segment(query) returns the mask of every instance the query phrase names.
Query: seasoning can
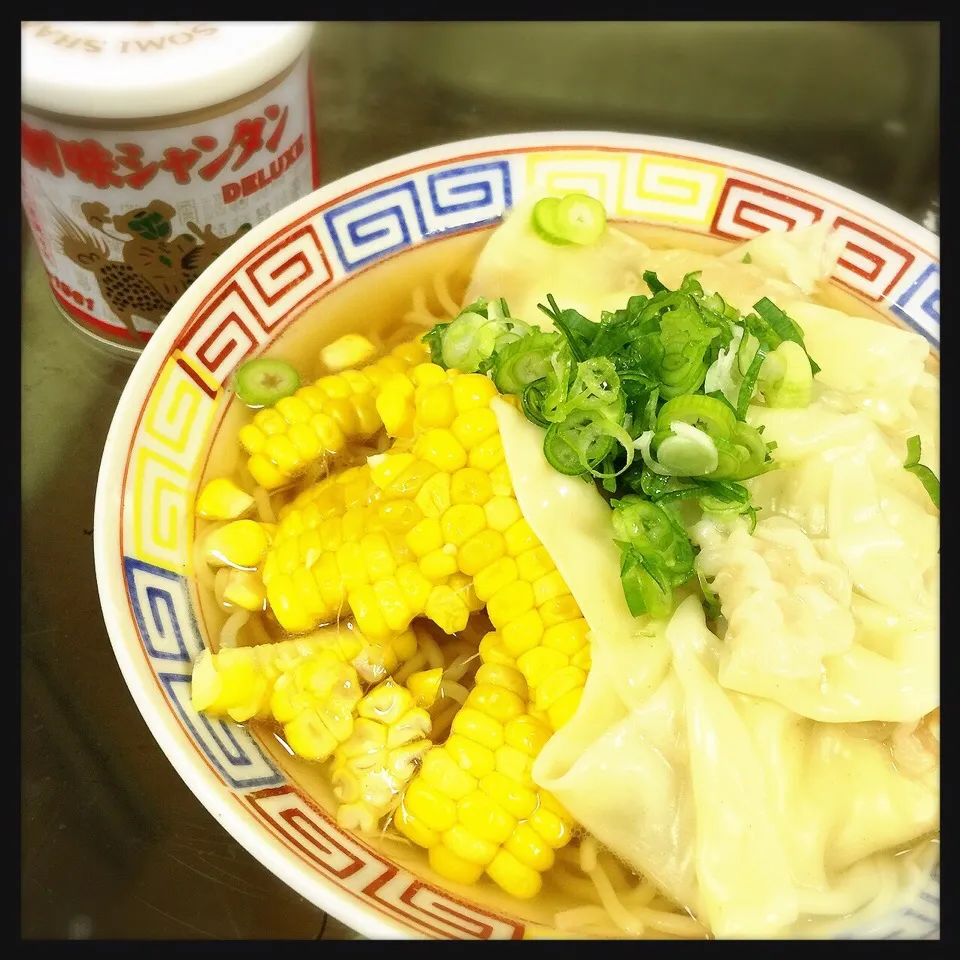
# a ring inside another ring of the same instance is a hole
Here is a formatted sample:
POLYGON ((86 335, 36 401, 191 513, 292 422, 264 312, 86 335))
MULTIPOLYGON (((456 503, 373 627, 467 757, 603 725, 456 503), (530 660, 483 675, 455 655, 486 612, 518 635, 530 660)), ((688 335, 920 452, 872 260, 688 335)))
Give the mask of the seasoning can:
POLYGON ((77 326, 102 341, 126 351, 140 351, 174 303, 211 262, 252 227, 319 186, 319 165, 314 131, 308 48, 314 25, 300 22, 22 22, 21 201, 58 307, 77 326))

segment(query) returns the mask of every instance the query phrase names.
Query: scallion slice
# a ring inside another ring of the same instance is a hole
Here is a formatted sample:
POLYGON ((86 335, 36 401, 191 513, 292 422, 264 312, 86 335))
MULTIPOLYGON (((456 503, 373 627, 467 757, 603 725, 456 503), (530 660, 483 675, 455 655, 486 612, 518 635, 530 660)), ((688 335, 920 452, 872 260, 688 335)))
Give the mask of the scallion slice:
POLYGON ((940 510, 940 485, 939 480, 930 468, 920 463, 921 451, 921 438, 916 435, 907 440, 907 459, 904 464, 904 468, 915 475, 921 482, 935 507, 940 510))

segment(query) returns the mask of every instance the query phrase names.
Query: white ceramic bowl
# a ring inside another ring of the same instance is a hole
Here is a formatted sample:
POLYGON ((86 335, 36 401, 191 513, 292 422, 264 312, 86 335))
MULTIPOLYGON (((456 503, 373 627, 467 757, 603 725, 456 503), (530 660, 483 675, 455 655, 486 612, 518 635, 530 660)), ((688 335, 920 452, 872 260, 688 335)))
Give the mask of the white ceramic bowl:
MULTIPOLYGON (((613 218, 673 226, 733 240, 829 218, 848 241, 832 280, 939 347, 939 244, 936 236, 873 201, 801 171, 752 156, 698 143, 629 134, 577 132, 501 136, 440 146, 383 162, 328 185, 270 218, 231 247, 187 291, 149 342, 123 393, 104 449, 95 512, 96 567, 105 622, 123 675, 147 723, 167 757, 215 819, 271 871, 313 903, 367 937, 512 938, 548 936, 549 911, 508 900, 484 888, 455 888, 432 875, 424 864, 379 850, 338 827, 320 791, 303 789, 307 774, 245 728, 196 715, 189 702, 191 662, 208 641, 190 573, 193 536, 192 504, 211 440, 225 409, 224 385, 238 363, 268 347, 314 303, 368 268, 427 244, 495 224, 530 186, 586 190, 602 200, 613 218)), ((860 938, 936 938, 939 934, 939 863, 921 887, 905 895, 900 909, 839 935, 860 938)))

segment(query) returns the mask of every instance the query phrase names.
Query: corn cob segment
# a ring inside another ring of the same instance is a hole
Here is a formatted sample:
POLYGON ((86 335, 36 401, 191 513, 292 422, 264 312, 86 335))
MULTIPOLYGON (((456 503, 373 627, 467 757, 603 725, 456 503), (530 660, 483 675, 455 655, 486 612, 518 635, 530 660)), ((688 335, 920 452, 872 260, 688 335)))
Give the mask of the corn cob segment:
POLYGON ((551 735, 550 728, 527 713, 528 687, 522 674, 512 666, 486 660, 477 672, 475 685, 453 721, 450 735, 443 745, 431 748, 424 756, 419 774, 411 781, 394 816, 394 826, 411 841, 427 849, 431 866, 445 878, 466 884, 474 883, 485 872, 508 893, 521 898, 533 897, 541 889, 541 874, 554 864, 554 850, 566 845, 572 835, 570 818, 548 794, 535 786, 531 774, 534 759, 551 735))
POLYGON ((379 682, 416 652, 416 638, 412 630, 405 631, 388 644, 372 644, 349 624, 344 623, 301 638, 246 647, 224 648, 215 654, 205 649, 194 663, 192 679, 192 702, 195 709, 213 716, 228 716, 239 723, 253 718, 268 719, 273 716, 271 700, 278 679, 305 659, 329 652, 341 662, 350 665, 366 683, 379 682))
POLYGON ((418 370, 419 386, 412 388, 413 438, 365 464, 320 483, 286 507, 263 569, 268 600, 281 625, 291 632, 304 632, 350 608, 362 632, 377 640, 405 628, 415 616, 426 616, 450 634, 462 630, 471 611, 484 604, 497 633, 488 643, 502 647, 501 661, 518 667, 529 687, 532 708, 556 729, 576 710, 589 667, 586 621, 548 554, 523 517, 513 491, 491 402, 497 391, 487 377, 447 373, 430 365, 436 374, 418 370))
POLYGON ((240 443, 249 455, 248 468, 257 483, 269 490, 278 488, 301 476, 309 467, 325 456, 341 452, 350 440, 371 438, 382 426, 376 402, 379 391, 385 382, 398 375, 405 375, 427 358, 426 349, 418 339, 400 345, 380 360, 358 370, 346 370, 319 379, 277 402, 276 406, 258 411, 251 423, 239 430, 240 443))
POLYGON ((431 719, 425 709, 418 707, 410 690, 388 678, 368 693, 359 702, 352 735, 335 750, 331 779, 334 792, 340 803, 336 817, 341 826, 367 833, 373 833, 380 822, 397 805, 406 786, 415 775, 422 757, 430 747, 431 719))

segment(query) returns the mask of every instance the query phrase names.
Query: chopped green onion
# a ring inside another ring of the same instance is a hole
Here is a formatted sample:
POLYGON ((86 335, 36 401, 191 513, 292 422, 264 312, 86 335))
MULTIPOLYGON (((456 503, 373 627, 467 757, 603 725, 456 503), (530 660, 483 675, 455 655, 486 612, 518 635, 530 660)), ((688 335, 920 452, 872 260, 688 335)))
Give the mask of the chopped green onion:
POLYGON ((498 390, 505 394, 522 394, 529 385, 544 378, 550 371, 550 358, 556 348, 559 339, 558 334, 535 332, 506 345, 497 350, 494 356, 493 378, 498 390))
POLYGON ((549 197, 539 200, 532 210, 532 223, 534 230, 542 239, 555 244, 566 244, 589 245, 597 241, 606 230, 606 212, 602 203, 586 194, 572 193, 561 198, 549 197))
POLYGON ((660 442, 657 449, 657 457, 661 466, 677 476, 702 476, 710 474, 717 468, 719 460, 717 449, 711 437, 705 432, 683 421, 677 420, 669 424, 673 434, 660 442))
MULTIPOLYGON (((783 311, 767 298, 763 298, 755 304, 754 308, 781 341, 787 341, 796 343, 806 352, 803 336, 803 332, 799 325, 794 321, 783 311)), ((813 376, 819 373, 821 369, 807 353, 813 376)), ((776 347, 780 343, 771 345, 776 347)))
POLYGON ((674 422, 680 421, 703 430, 710 437, 728 439, 733 432, 737 418, 729 406, 715 399, 702 395, 688 395, 674 398, 665 403, 657 416, 657 429, 662 431, 670 428, 674 422))
POLYGON ((708 620, 716 621, 721 615, 721 604, 715 591, 698 565, 696 565, 696 572, 700 586, 704 599, 704 604, 706 608, 706 615, 708 620))
POLYGON ((540 200, 535 204, 532 212, 531 223, 536 234, 546 242, 554 244, 565 244, 570 242, 561 236, 558 221, 557 211, 560 201, 558 197, 547 197, 540 200))
POLYGON ((247 406, 256 409, 272 406, 282 399, 293 394, 300 387, 300 378, 295 368, 286 361, 269 358, 259 358, 250 360, 240 365, 234 376, 234 388, 237 395, 247 406))
POLYGON ((748 264, 752 263, 752 258, 749 252, 744 254, 741 263, 748 264))
POLYGON ((808 406, 812 398, 813 375, 809 360, 802 346, 793 341, 785 340, 767 357, 761 369, 761 374, 767 381, 761 388, 762 395, 769 406, 779 408, 802 408, 808 406))
POLYGON ((920 463, 921 451, 921 438, 916 435, 907 440, 907 459, 904 464, 904 468, 915 475, 921 482, 935 507, 940 510, 940 484, 938 479, 930 468, 920 463))
POLYGON ((556 224, 559 236, 566 241, 580 245, 588 245, 597 241, 606 230, 606 210, 601 202, 585 194, 571 193, 561 199, 556 209, 556 224))
POLYGON ((737 416, 739 420, 745 417, 749 403, 754 393, 762 365, 766 357, 766 351, 762 346, 758 345, 740 387, 737 404, 737 416))

